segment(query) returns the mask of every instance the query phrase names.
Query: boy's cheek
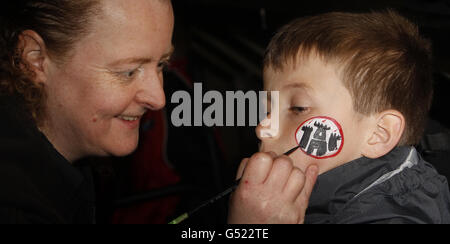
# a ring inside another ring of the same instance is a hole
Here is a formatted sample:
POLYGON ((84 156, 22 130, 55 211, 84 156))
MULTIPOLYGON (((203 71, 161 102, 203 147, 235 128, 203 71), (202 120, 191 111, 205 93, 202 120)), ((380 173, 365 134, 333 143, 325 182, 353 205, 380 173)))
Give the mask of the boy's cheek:
POLYGON ((317 116, 309 119, 303 122, 298 128, 295 133, 295 137, 298 145, 299 145, 302 152, 308 156, 315 159, 321 159, 334 158, 340 154, 344 145, 344 134, 341 126, 339 122, 333 118, 324 116, 317 116))

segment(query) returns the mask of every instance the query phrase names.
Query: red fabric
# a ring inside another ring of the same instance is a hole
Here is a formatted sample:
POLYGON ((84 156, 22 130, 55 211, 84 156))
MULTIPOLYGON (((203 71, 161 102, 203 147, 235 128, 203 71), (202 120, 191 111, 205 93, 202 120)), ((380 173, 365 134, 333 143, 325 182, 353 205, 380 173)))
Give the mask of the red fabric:
MULTIPOLYGON (((169 165, 166 158, 166 138, 167 124, 164 111, 157 111, 155 112, 149 112, 142 120, 145 130, 145 124, 152 120, 153 126, 147 131, 141 132, 140 144, 137 150, 132 157, 132 163, 131 171, 134 189, 136 193, 149 191, 153 189, 158 189, 176 184, 180 181, 179 175, 169 165)), ((173 196, 137 205, 129 208, 117 210, 114 215, 113 219, 113 223, 118 224, 163 224, 167 223, 168 217, 172 216, 179 201, 179 197, 173 196)))
POLYGON ((188 73, 188 65, 189 63, 187 59, 185 58, 179 58, 179 59, 171 61, 169 68, 171 71, 176 73, 182 81, 183 81, 190 87, 192 87, 193 86, 193 82, 190 75, 188 73))

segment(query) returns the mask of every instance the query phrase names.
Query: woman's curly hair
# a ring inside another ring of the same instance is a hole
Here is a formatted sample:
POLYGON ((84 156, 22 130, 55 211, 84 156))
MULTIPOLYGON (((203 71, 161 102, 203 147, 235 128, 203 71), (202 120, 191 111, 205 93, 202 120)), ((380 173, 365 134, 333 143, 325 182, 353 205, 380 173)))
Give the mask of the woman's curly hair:
POLYGON ((27 63, 22 60, 22 50, 18 47, 20 35, 27 30, 32 30, 39 34, 44 41, 49 55, 56 61, 61 62, 70 55, 70 51, 74 44, 87 34, 91 17, 97 10, 99 0, 13 0, 2 4, 0 19, 0 93, 7 93, 13 95, 18 95, 23 98, 24 104, 37 124, 41 123, 45 116, 45 110, 46 92, 44 86, 33 82, 34 74, 27 67, 27 63))

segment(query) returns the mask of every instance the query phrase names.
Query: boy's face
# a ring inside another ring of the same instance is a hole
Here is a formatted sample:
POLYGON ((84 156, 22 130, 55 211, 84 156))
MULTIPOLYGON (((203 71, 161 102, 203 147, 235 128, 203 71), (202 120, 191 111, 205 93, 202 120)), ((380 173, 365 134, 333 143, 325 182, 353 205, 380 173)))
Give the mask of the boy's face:
POLYGON ((306 58, 300 59, 296 66, 287 64, 282 71, 275 71, 269 67, 264 73, 264 83, 266 91, 279 91, 280 102, 279 111, 279 133, 267 133, 266 129, 271 126, 267 122, 273 123, 272 113, 265 122, 257 127, 257 134, 261 141, 260 152, 274 152, 280 155, 299 144, 301 138, 296 137, 296 131, 302 131, 301 124, 306 125, 310 128, 315 128, 307 139, 304 150, 298 150, 290 156, 293 160, 296 167, 305 170, 310 164, 315 163, 319 166, 321 174, 345 163, 362 157, 362 147, 367 141, 369 135, 368 130, 368 118, 354 111, 352 98, 349 91, 345 88, 338 72, 339 66, 331 62, 325 63, 316 55, 311 55, 306 58), (334 152, 329 150, 330 135, 334 134, 338 138, 342 138, 334 152), (327 142, 327 154, 322 157, 318 155, 318 144, 327 142), (318 131, 317 125, 323 122, 326 130, 318 131), (312 144, 313 153, 308 153, 308 148, 312 144), (319 120, 309 120, 316 117, 326 117, 319 120), (336 129, 340 126, 342 130, 336 129))

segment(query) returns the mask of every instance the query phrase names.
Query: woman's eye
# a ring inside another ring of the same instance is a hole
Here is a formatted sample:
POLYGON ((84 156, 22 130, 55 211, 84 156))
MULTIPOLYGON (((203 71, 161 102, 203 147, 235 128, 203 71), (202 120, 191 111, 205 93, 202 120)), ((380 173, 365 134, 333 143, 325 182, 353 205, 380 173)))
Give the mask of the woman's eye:
POLYGON ((141 70, 143 68, 138 68, 136 69, 131 70, 127 71, 121 72, 118 73, 119 77, 126 80, 130 80, 134 78, 141 70))
POLYGON ((169 66, 170 64, 170 60, 163 60, 165 61, 160 61, 162 62, 158 63, 158 68, 159 70, 163 70, 169 66))
POLYGON ((135 75, 136 71, 137 70, 132 70, 134 71, 125 72, 124 75, 126 78, 131 78, 135 75))

